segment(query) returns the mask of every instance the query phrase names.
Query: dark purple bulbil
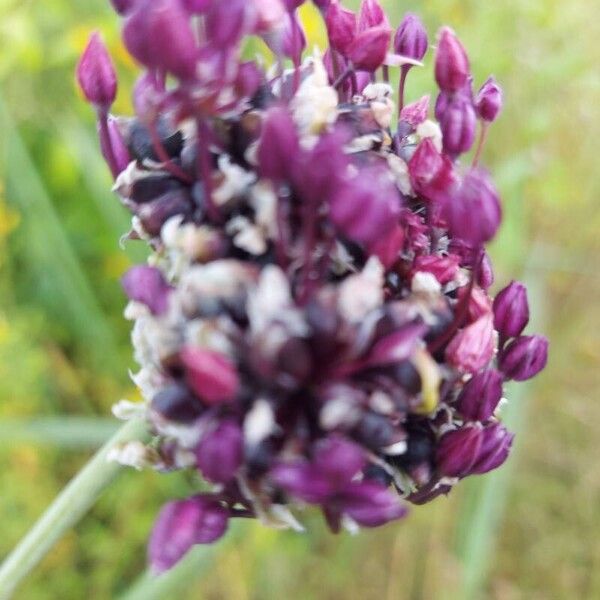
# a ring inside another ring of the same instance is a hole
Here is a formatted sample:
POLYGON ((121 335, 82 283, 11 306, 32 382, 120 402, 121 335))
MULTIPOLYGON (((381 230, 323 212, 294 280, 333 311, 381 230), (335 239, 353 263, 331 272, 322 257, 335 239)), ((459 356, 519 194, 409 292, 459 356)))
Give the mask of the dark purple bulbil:
POLYGON ((502 218, 500 197, 488 172, 478 166, 487 132, 502 108, 502 89, 491 77, 474 97, 469 58, 457 35, 446 26, 439 31, 434 68, 439 91, 433 123, 429 118, 430 95, 408 99, 407 77, 427 55, 428 35, 417 15, 407 14, 394 32, 379 0, 363 0, 356 14, 336 0, 313 0, 324 19, 330 47, 322 55, 308 51, 296 0, 111 0, 122 17, 124 45, 144 69, 133 90, 134 118, 109 116, 118 86, 108 51, 94 33, 76 70, 83 96, 96 108, 101 149, 115 180, 114 190, 133 217, 129 239, 143 239, 152 251, 147 264, 132 267, 123 277, 138 372, 132 376, 147 403, 141 405, 154 438, 151 444, 123 448, 122 462, 164 471, 187 469, 206 480, 206 493, 167 503, 159 514, 149 545, 149 563, 156 573, 172 568, 194 544, 212 543, 225 533, 230 517, 255 517, 272 526, 302 529, 293 512, 307 504, 319 507, 330 529, 374 527, 405 516, 408 503, 420 505, 450 492, 461 479, 500 467, 510 453, 514 436, 501 424, 499 406, 506 380, 522 381, 535 375, 547 364, 548 340, 523 333, 530 317, 525 286, 513 281, 492 300, 493 268, 484 246, 495 237, 502 218), (247 36, 259 35, 273 52, 272 69, 242 58, 247 36), (478 118, 481 135, 472 164, 465 157, 474 144, 478 118), (392 69, 400 70, 397 98, 388 83, 392 69))

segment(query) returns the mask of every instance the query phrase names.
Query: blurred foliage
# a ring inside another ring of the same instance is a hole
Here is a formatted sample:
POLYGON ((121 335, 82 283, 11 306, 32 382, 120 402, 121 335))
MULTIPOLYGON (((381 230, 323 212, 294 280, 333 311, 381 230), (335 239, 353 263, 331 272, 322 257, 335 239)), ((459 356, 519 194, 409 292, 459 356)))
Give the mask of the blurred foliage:
MULTIPOLYGON (((309 535, 271 532, 254 523, 244 523, 234 542, 201 559, 211 566, 200 584, 191 582, 178 596, 193 599, 422 599, 483 597, 501 599, 600 598, 600 472, 595 465, 600 452, 600 405, 595 397, 600 386, 599 307, 600 211, 596 210, 600 184, 596 166, 600 128, 600 25, 598 0, 504 0, 498 3, 467 0, 386 1, 394 23, 405 9, 420 12, 432 33, 443 23, 451 24, 469 49, 477 85, 493 72, 504 86, 507 107, 494 128, 484 160, 494 172, 504 198, 505 226, 493 249, 499 285, 524 271, 534 284, 537 315, 546 314, 544 329, 552 341, 550 369, 525 395, 513 396, 510 417, 521 433, 510 467, 496 477, 467 483, 449 498, 415 510, 408 521, 355 537, 328 535, 316 514, 308 518, 309 535)), ((65 420, 61 431, 56 416, 98 417, 96 436, 105 435, 110 404, 119 398, 136 396, 126 374, 132 363, 118 278, 130 263, 145 256, 142 246, 117 246, 129 220, 110 193, 110 179, 97 151, 92 113, 79 97, 73 79, 74 64, 91 30, 100 28, 116 61, 122 82, 115 112, 129 112, 129 92, 136 71, 119 40, 118 23, 105 0, 0 0, 0 418, 12 434, 0 435, 0 485, 1 555, 5 554, 84 461, 77 421, 65 420), (38 423, 42 417, 54 417, 50 430, 38 423)), ((183 476, 128 472, 106 493, 88 518, 61 542, 17 596, 25 600, 115 598, 128 589, 145 567, 145 540, 159 506, 167 498, 188 493, 193 484, 183 476)), ((427 67, 409 77, 409 97, 433 92, 430 52, 427 67)), ((311 44, 324 36, 312 6, 302 8, 311 44)))

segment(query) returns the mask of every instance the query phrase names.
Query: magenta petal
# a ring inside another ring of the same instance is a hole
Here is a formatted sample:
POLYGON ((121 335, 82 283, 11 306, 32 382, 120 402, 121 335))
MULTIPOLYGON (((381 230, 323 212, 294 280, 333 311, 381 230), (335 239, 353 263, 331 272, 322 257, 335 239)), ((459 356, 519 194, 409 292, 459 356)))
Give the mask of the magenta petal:
POLYGON ((331 436, 318 444, 313 459, 313 464, 321 473, 332 481, 337 486, 345 484, 351 480, 358 472, 362 470, 365 464, 365 458, 363 449, 356 444, 338 436, 331 436))
POLYGON ((227 483, 232 480, 242 461, 243 455, 243 435, 240 426, 234 421, 228 420, 219 424, 216 428, 205 435, 198 446, 196 453, 198 466, 204 476, 210 481, 218 483, 227 483))
POLYGON ((168 298, 172 289, 166 282, 161 272, 156 268, 144 265, 139 265, 131 268, 123 277, 121 282, 124 290, 129 299, 145 304, 151 311, 154 315, 160 315, 167 311, 168 305, 168 298))
POLYGON ((198 496, 189 499, 170 502, 163 506, 155 523, 149 542, 148 553, 150 565, 153 572, 160 573, 169 569, 179 561, 190 549, 195 544, 214 542, 225 533, 228 523, 228 511, 210 496, 198 496))
POLYGON ((359 524, 366 527, 377 527, 390 521, 404 517, 408 511, 407 507, 401 503, 397 495, 381 485, 374 482, 364 481, 352 484, 345 489, 340 500, 343 512, 359 524))
POLYGON ((283 463, 274 467, 270 473, 271 477, 276 484, 293 496, 306 502, 320 504, 327 501, 335 491, 335 487, 329 479, 320 473, 310 463, 303 463, 287 464, 283 463))

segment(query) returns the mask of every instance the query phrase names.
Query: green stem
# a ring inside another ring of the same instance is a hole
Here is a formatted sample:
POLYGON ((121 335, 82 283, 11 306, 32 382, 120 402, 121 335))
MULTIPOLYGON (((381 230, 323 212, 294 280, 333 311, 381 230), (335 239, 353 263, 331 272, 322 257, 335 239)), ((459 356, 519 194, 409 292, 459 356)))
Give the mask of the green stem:
POLYGON ((45 556, 59 539, 89 510, 101 493, 115 478, 122 466, 117 463, 107 461, 107 455, 111 449, 124 442, 146 438, 148 434, 145 421, 133 420, 126 423, 94 456, 87 464, 63 490, 37 522, 6 559, 0 568, 0 600, 9 599, 17 587, 45 556))

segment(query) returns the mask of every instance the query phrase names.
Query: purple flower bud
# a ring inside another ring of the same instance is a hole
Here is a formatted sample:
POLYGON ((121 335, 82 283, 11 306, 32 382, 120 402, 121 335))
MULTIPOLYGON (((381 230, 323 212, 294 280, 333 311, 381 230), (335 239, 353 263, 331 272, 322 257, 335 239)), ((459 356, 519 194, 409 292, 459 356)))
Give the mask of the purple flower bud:
POLYGON ((261 137, 258 148, 258 161, 261 175, 274 180, 282 180, 289 177, 299 152, 299 144, 298 133, 294 122, 289 112, 284 107, 273 107, 267 111, 262 127, 261 137))
POLYGON ((181 4, 180 0, 137 0, 135 7, 127 16, 123 29, 123 38, 125 45, 133 57, 149 68, 164 70, 183 80, 193 79, 196 73, 196 62, 198 55, 195 37, 190 25, 188 13, 181 4))
POLYGON ((241 97, 252 97, 259 88, 263 79, 263 73, 255 61, 246 61, 248 62, 241 63, 238 72, 236 79, 236 89, 241 97))
POLYGON ((489 256, 486 251, 484 253, 479 272, 478 281, 479 285, 485 290, 489 289, 493 285, 494 281, 494 276, 493 267, 489 256))
POLYGON ((428 38, 427 33, 419 17, 412 13, 407 13, 403 19, 395 34, 394 41, 394 49, 397 54, 419 61, 423 59, 428 47, 428 38))
POLYGON ((510 343, 502 353, 500 359, 500 368, 507 378, 517 381, 524 381, 533 377, 546 367, 548 355, 548 340, 543 336, 535 335, 533 336, 522 336, 517 338, 510 343))
POLYGON ((366 527, 377 527, 391 521, 404 517, 408 512, 406 506, 400 503, 399 498, 384 486, 376 482, 370 481, 363 481, 347 488, 341 501, 343 508, 343 513, 347 515, 360 525, 366 527))
POLYGON ((158 315, 164 314, 168 307, 168 297, 172 290, 165 280, 161 272, 156 268, 145 265, 139 265, 133 267, 126 272, 121 281, 124 290, 129 299, 145 304, 150 309, 153 314, 158 315))
POLYGON ((386 26, 371 28, 359 33, 354 39, 348 48, 347 52, 347 56, 356 69, 370 72, 374 72, 383 64, 388 50, 391 33, 390 29, 386 26))
POLYGON ((448 363, 463 372, 475 373, 487 365, 492 358, 494 353, 495 345, 492 315, 487 314, 458 332, 448 345, 445 354, 448 363))
POLYGON ((313 463, 315 467, 337 485, 342 485, 350 482, 357 473, 362 470, 365 464, 364 451, 358 445, 339 436, 332 436, 325 439, 317 445, 314 452, 313 463))
POLYGON ((372 348, 366 360, 367 366, 380 366, 397 364, 403 361, 410 359, 417 348, 427 328, 424 324, 419 323, 407 325, 396 331, 386 336, 379 339, 372 348))
POLYGON ((499 197, 490 177, 484 170, 474 168, 467 173, 459 187, 452 196, 447 199, 443 206, 443 214, 452 235, 475 247, 487 242, 493 238, 500 224, 502 214, 499 197))
POLYGON ((380 172, 376 167, 362 170, 353 180, 340 185, 330 201, 330 217, 332 221, 343 235, 355 241, 369 246, 376 243, 392 229, 399 216, 400 206, 400 199, 397 189, 384 173, 380 172))
POLYGON ((134 5, 136 0, 110 0, 113 7, 116 12, 120 15, 123 15, 130 11, 134 5))
POLYGON ((436 201, 445 199, 453 189, 456 179, 450 159, 439 152, 430 138, 425 138, 419 145, 408 163, 409 174, 415 191, 429 200, 436 201))
POLYGON ((148 553, 150 565, 153 572, 158 573, 164 572, 173 566, 196 544, 202 544, 214 542, 225 533, 228 523, 228 511, 209 495, 200 495, 189 499, 170 502, 163 506, 155 523, 149 542, 148 553))
POLYGON ((112 116, 108 116, 108 125, 109 141, 105 140, 101 133, 101 129, 99 124, 99 129, 102 153, 106 161, 109 162, 111 154, 105 144, 109 143, 115 162, 115 166, 117 171, 116 175, 126 169, 129 164, 132 160, 128 149, 125 143, 116 120, 112 116))
POLYGON ((473 322, 486 315, 492 313, 492 304, 491 300, 487 294, 483 289, 476 285, 475 284, 469 293, 469 286, 466 285, 459 288, 457 292, 457 298, 459 302, 464 302, 466 294, 469 294, 467 314, 468 322, 473 322))
POLYGON ((405 242, 405 236, 404 229, 399 225, 395 225, 387 234, 370 246, 369 250, 372 256, 377 256, 386 269, 390 268, 397 261, 405 242))
POLYGON ((468 152, 472 146, 475 139, 477 120, 475 110, 471 101, 468 97, 462 94, 456 94, 448 103, 443 113, 440 123, 443 136, 443 143, 444 151, 453 158, 462 153, 468 152))
POLYGON ((448 27, 444 27, 440 30, 435 60, 435 77, 439 87, 444 92, 450 93, 459 91, 467 82, 470 70, 469 60, 464 48, 452 30, 448 27))
POLYGON ((493 305, 494 317, 494 326, 502 338, 506 339, 519 336, 529 321, 529 310, 526 287, 520 282, 512 281, 509 285, 499 292, 494 301, 493 305))
POLYGON ((439 472, 443 475, 449 477, 463 477, 468 474, 480 455, 480 451, 482 443, 482 429, 478 426, 472 427, 468 426, 445 433, 439 441, 436 453, 436 462, 439 472))
POLYGON ((435 118, 440 122, 442 121, 444 115, 453 95, 454 94, 448 94, 442 91, 437 95, 434 111, 435 118))
POLYGON ((165 222, 170 218, 174 216, 182 216, 184 219, 190 216, 191 210, 191 200, 189 194, 183 190, 175 190, 164 194, 152 201, 143 204, 135 211, 144 230, 149 236, 154 237, 159 235, 165 222))
POLYGON ((386 15, 378 0, 362 0, 359 13, 358 22, 358 31, 362 32, 368 29, 383 26, 381 27, 389 28, 389 23, 386 15))
POLYGON ((186 373, 186 382, 195 393, 208 405, 218 405, 232 401, 238 393, 240 385, 239 378, 235 365, 224 355, 214 351, 192 346, 186 346, 180 352, 180 358, 186 373))
POLYGON ((408 123, 414 128, 415 128, 427 119, 429 107, 430 97, 429 95, 425 95, 419 100, 413 103, 406 105, 402 110, 400 116, 400 121, 408 123))
POLYGON ((338 2, 332 2, 327 10, 326 17, 326 24, 330 42, 333 49, 341 53, 342 55, 347 56, 350 47, 356 35, 358 26, 356 13, 342 7, 338 2))
POLYGON ((503 98, 502 90, 493 77, 489 77, 479 91, 475 101, 475 107, 480 118, 488 122, 492 122, 496 120, 502 108, 503 98))
POLYGON ((306 47, 306 36, 300 20, 296 14, 292 14, 287 16, 285 27, 282 40, 282 50, 284 55, 292 59, 295 64, 300 64, 301 60, 302 54, 306 47))
POLYGON ((475 374, 465 385, 458 398, 457 403, 458 408, 462 415, 468 419, 478 421, 486 421, 492 416, 502 396, 503 375, 495 369, 489 369, 475 374))
POLYGON ((205 478, 212 482, 225 484, 232 480, 243 459, 243 435, 240 427, 234 420, 227 420, 222 422, 214 429, 203 437, 196 450, 197 464, 205 478))
POLYGON ((113 64, 106 48, 98 32, 93 32, 77 66, 76 73, 78 82, 85 97, 89 102, 106 111, 115 100, 117 91, 117 79, 113 64))
POLYGON ((313 2, 317 7, 323 13, 328 9, 332 1, 333 0, 313 0, 313 2))
POLYGON ((227 0, 227 2, 218 1, 213 3, 209 10, 206 11, 205 18, 205 29, 207 33, 207 40, 213 47, 223 50, 230 48, 238 43, 243 34, 247 21, 246 15, 247 5, 247 0, 227 0))
POLYGON ((471 469, 470 474, 483 474, 499 467, 505 462, 509 454, 512 444, 515 435, 506 430, 504 426, 499 423, 494 423, 484 428, 482 432, 482 442, 478 457, 471 469))

